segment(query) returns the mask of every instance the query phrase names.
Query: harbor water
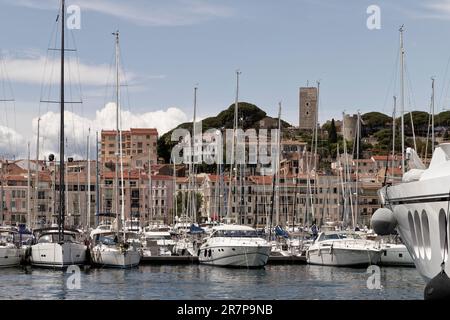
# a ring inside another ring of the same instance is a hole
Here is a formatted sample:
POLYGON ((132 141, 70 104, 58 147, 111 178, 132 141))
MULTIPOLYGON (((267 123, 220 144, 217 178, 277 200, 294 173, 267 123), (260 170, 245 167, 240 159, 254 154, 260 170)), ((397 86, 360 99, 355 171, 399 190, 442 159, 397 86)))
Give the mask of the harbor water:
POLYGON ((190 299, 194 300, 213 299, 257 299, 270 300, 274 299, 287 300, 295 299, 368 300, 423 299, 424 282, 415 268, 381 267, 377 278, 380 285, 369 290, 368 281, 371 276, 366 269, 342 268, 307 265, 269 265, 262 269, 232 269, 199 265, 170 265, 154 266, 142 265, 137 268, 129 270, 113 269, 92 269, 73 274, 63 271, 40 269, 27 269, 15 268, 0 270, 0 299, 53 299, 100 300, 105 299, 138 300, 145 299, 158 300, 190 299))

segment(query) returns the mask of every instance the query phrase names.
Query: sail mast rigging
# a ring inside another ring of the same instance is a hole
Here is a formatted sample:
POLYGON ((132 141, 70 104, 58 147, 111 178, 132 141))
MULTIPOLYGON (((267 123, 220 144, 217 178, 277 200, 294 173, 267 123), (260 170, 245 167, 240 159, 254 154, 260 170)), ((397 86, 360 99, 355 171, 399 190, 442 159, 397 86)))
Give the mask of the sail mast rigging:
POLYGON ((65 177, 64 172, 65 165, 64 144, 64 116, 65 108, 64 101, 65 97, 64 96, 65 66, 65 0, 61 0, 61 5, 61 53, 61 67, 60 100, 60 165, 59 176, 60 174, 59 193, 59 219, 58 223, 59 235, 59 241, 63 243, 63 230, 65 222, 65 185, 64 181, 65 177))

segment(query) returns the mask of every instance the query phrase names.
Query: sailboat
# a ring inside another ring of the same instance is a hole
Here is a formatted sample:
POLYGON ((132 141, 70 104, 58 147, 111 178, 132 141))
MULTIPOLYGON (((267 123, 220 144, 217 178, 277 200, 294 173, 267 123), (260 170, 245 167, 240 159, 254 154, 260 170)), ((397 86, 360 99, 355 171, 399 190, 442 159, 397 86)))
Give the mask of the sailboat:
POLYGON ((65 102, 64 98, 65 72, 65 0, 61 0, 61 7, 60 19, 61 27, 61 70, 60 93, 60 165, 59 172, 60 176, 59 185, 59 201, 58 224, 57 228, 49 228, 34 230, 37 236, 37 243, 31 247, 31 262, 32 266, 59 268, 64 268, 70 265, 83 265, 86 260, 86 253, 87 247, 83 244, 77 241, 79 232, 75 230, 69 230, 65 228, 65 193, 64 174, 65 170, 64 141, 64 116, 65 102))
POLYGON ((18 232, 9 228, 3 228, 3 226, 0 230, 0 268, 9 267, 14 267, 19 265, 21 260, 21 249, 16 245, 15 241, 17 236, 18 236, 18 232))
POLYGON ((197 242, 199 241, 204 230, 199 227, 196 223, 197 217, 197 196, 196 192, 197 182, 196 167, 195 167, 197 152, 196 148, 197 146, 197 135, 196 131, 197 127, 197 120, 196 116, 197 112, 197 92, 198 88, 194 87, 193 125, 192 134, 190 138, 191 150, 189 165, 187 197, 185 207, 185 202, 184 193, 181 194, 182 200, 182 214, 177 220, 172 230, 175 232, 178 238, 172 250, 175 255, 188 256, 196 256, 198 251, 197 248, 197 242))
POLYGON ((116 134, 117 132, 116 143, 117 147, 115 173, 115 188, 116 218, 112 228, 98 228, 93 230, 90 235, 92 242, 90 251, 91 255, 92 263, 97 266, 119 268, 130 268, 138 266, 141 258, 141 254, 135 242, 130 240, 131 235, 131 231, 126 232, 124 223, 125 219, 124 208, 124 190, 123 167, 122 138, 121 129, 119 124, 120 112, 120 89, 119 66, 119 31, 112 33, 115 37, 116 65, 116 134), (120 186, 121 204, 119 205, 119 187, 118 168, 120 165, 121 182, 120 186), (119 206, 121 210, 121 213, 119 217, 119 206))
MULTIPOLYGON (((198 251, 199 262, 204 264, 227 267, 245 267, 249 268, 264 267, 267 263, 271 249, 270 243, 264 239, 260 238, 254 228, 247 226, 235 224, 225 224, 213 228, 212 234, 207 238, 198 251)), ((232 157, 235 158, 235 148, 236 132, 238 125, 238 106, 239 78, 240 72, 237 70, 237 83, 235 107, 235 112, 232 149, 232 157)), ((228 206, 226 222, 229 223, 230 219, 231 205, 231 200, 233 167, 234 161, 232 160, 230 166, 230 173, 228 197, 228 206)))

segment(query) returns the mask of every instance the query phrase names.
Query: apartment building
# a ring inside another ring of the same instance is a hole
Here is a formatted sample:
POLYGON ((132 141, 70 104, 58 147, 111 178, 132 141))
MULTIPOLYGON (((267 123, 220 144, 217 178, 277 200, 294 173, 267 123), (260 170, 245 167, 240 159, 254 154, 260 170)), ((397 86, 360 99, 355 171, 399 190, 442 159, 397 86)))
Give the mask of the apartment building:
MULTIPOLYGON (((138 158, 138 160, 146 162, 150 161, 153 165, 157 163, 157 147, 158 133, 156 129, 150 128, 132 128, 128 130, 121 131, 122 141, 123 165, 126 167, 130 167, 134 158, 138 158)), ((102 130, 101 135, 101 162, 106 166, 113 167, 116 161, 117 147, 117 131, 113 130, 102 130)))

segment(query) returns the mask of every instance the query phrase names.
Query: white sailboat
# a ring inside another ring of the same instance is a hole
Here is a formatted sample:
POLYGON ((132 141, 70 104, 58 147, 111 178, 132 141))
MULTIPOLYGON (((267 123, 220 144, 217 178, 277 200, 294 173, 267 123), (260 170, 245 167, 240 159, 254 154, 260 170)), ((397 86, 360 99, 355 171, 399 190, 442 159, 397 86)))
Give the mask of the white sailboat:
POLYGON ((123 163, 122 142, 122 137, 119 124, 120 112, 120 90, 119 67, 119 31, 112 34, 115 36, 116 66, 116 127, 117 133, 116 142, 117 148, 115 174, 115 184, 116 222, 110 230, 100 229, 96 229, 91 232, 92 245, 90 251, 93 265, 104 267, 129 268, 138 266, 141 258, 141 253, 136 241, 134 241, 136 234, 125 230, 124 197, 123 163), (121 204, 119 205, 119 189, 118 168, 120 164, 121 182, 121 204), (119 217, 119 206, 121 210, 121 213, 119 217))
POLYGON ((1 228, 0 231, 0 268, 9 267, 14 267, 20 265, 21 255, 21 249, 16 246, 15 242, 15 238, 18 234, 17 232, 10 229, 5 229, 1 228))
POLYGON ((60 93, 60 139, 59 198, 58 227, 38 230, 33 231, 40 231, 38 238, 37 243, 31 247, 31 264, 34 266, 60 268, 64 268, 70 265, 83 265, 86 260, 86 251, 87 249, 85 245, 77 241, 75 231, 65 230, 65 193, 64 174, 65 170, 64 139, 64 113, 65 102, 64 97, 65 83, 64 79, 65 73, 65 0, 61 0, 61 7, 60 19, 61 27, 61 70, 60 93))

